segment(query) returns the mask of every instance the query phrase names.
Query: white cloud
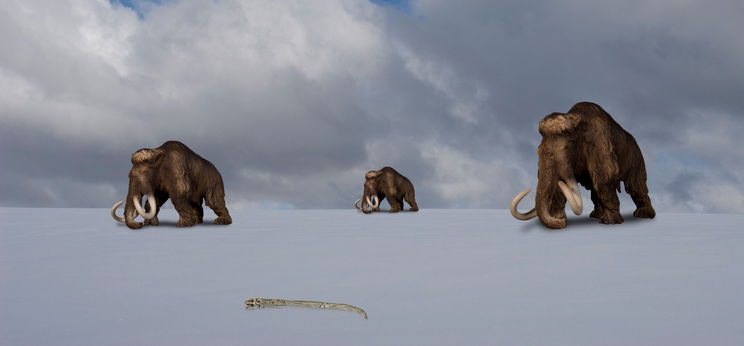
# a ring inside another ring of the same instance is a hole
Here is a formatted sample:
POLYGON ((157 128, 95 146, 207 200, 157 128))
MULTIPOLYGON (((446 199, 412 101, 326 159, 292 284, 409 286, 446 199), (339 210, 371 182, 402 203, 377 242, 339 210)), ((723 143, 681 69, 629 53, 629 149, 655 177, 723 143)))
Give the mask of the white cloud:
POLYGON ((430 85, 436 90, 444 95, 451 104, 449 111, 450 115, 472 125, 477 125, 481 117, 482 103, 488 99, 489 93, 485 87, 476 81, 464 82, 453 69, 446 64, 436 62, 419 55, 406 45, 399 43, 396 48, 407 70, 419 80, 430 85))
POLYGON ((420 146, 422 158, 432 165, 434 175, 423 182, 432 189, 451 206, 473 208, 483 208, 487 207, 506 208, 507 204, 499 205, 512 197, 515 187, 528 188, 530 184, 526 174, 523 170, 503 159, 486 160, 472 157, 466 153, 452 148, 427 141, 420 146))

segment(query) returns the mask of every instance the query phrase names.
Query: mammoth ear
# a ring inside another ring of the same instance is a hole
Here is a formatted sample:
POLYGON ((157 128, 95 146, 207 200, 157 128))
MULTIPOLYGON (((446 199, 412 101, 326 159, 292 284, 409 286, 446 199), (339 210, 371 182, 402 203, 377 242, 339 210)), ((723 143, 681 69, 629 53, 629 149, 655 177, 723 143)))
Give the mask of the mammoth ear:
POLYGON ((365 178, 366 179, 372 179, 377 177, 381 172, 379 171, 370 171, 366 173, 365 178))
POLYGON ((163 151, 159 149, 140 149, 132 154, 131 158, 131 162, 134 164, 154 162, 162 156, 163 151))
POLYGON ((581 123, 580 118, 573 114, 565 114, 556 112, 545 117, 539 124, 539 131, 543 136, 548 135, 566 134, 574 131, 581 123))

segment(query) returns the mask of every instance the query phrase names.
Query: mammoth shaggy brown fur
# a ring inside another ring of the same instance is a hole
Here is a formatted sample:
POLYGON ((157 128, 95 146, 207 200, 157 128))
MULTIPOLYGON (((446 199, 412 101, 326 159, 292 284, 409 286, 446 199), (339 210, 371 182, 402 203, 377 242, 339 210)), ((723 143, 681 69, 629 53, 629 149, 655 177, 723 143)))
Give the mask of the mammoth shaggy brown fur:
POLYGON ((539 122, 539 130, 543 138, 538 148, 538 182, 534 209, 524 214, 517 211, 517 204, 531 189, 524 190, 514 198, 510 206, 511 214, 518 219, 525 220, 538 216, 541 222, 549 228, 564 228, 566 224, 565 205, 567 201, 576 215, 581 215, 583 205, 577 183, 591 191, 591 199, 595 207, 589 217, 597 218, 602 224, 618 224, 624 221, 620 213, 619 202, 616 192, 620 192, 620 182, 624 183, 626 192, 630 194, 637 208, 632 215, 642 218, 655 218, 655 211, 651 204, 646 183, 647 178, 644 160, 640 148, 633 137, 611 118, 609 114, 598 105, 587 102, 582 102, 575 105, 566 113, 552 113, 539 122))
POLYGON ((373 211, 379 211, 379 205, 382 200, 387 198, 391 208, 388 212, 396 212, 404 210, 403 199, 411 206, 410 211, 418 211, 419 209, 415 200, 415 193, 413 185, 409 179, 399 173, 394 169, 390 167, 385 167, 377 171, 370 171, 365 175, 364 192, 361 199, 357 199, 354 203, 355 208, 360 210, 367 214, 373 211), (361 208, 357 205, 362 201, 361 208))
POLYGON ((162 205, 170 198, 179 215, 179 220, 176 225, 182 227, 187 227, 203 222, 203 202, 213 210, 218 217, 214 220, 213 224, 231 224, 232 220, 226 207, 224 199, 225 194, 222 177, 214 165, 194 152, 185 145, 177 141, 168 141, 159 147, 152 149, 140 149, 132 154, 131 161, 133 166, 129 173, 129 187, 126 200, 116 203, 111 210, 112 217, 119 222, 124 222, 132 229, 142 228, 143 224, 159 225, 157 215, 162 205), (115 214, 116 209, 126 201, 124 219, 115 214), (146 195, 148 202, 143 211, 140 199, 146 195), (139 213, 145 219, 144 223, 133 221, 139 213))

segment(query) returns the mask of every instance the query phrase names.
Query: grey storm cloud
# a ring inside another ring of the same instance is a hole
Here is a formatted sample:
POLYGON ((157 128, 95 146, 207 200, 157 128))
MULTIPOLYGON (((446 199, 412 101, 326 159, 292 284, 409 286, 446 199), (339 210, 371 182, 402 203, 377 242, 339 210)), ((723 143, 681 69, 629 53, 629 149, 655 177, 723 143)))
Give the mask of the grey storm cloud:
POLYGON ((0 191, 0 205, 107 207, 125 195, 130 154, 141 147, 155 147, 172 138, 183 142, 218 166, 225 179, 229 204, 235 207, 349 208, 361 192, 364 172, 391 165, 413 180, 421 207, 505 208, 515 193, 536 183, 537 121, 553 111, 567 111, 576 101, 598 102, 637 139, 646 157, 651 195, 659 211, 744 213, 744 153, 738 141, 744 130, 744 72, 743 3, 736 1, 684 2, 666 1, 587 2, 583 1, 412 1, 405 7, 381 6, 365 1, 167 1, 145 6, 142 13, 106 0, 48 1, 12 1, 0 9, 0 191))

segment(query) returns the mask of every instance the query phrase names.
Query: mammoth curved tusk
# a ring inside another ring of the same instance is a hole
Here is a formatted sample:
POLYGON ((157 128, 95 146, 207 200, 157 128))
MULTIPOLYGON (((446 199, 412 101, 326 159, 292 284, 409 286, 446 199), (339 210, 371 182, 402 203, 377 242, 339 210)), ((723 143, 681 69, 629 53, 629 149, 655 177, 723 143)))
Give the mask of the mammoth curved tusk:
POLYGON ((118 222, 120 222, 124 223, 125 221, 125 219, 116 215, 116 211, 120 205, 124 203, 124 200, 118 201, 120 202, 115 203, 111 209, 111 214, 112 218, 118 222))
POLYGON ((578 205, 578 208, 583 211, 583 201, 580 193, 578 189, 578 185, 575 179, 572 177, 569 181, 569 188, 570 186, 574 196, 574 198, 578 205))
POLYGON ((361 210, 361 208, 358 204, 361 200, 362 199, 357 199, 356 201, 355 199, 354 206, 357 210, 361 210))
POLYGON ((528 220, 533 218, 537 216, 537 213, 534 207, 526 213, 522 213, 518 212, 517 207, 519 203, 532 189, 528 188, 515 196, 510 205, 509 209, 511 213, 516 219, 521 220, 528 220))
POLYGON ((143 210, 138 197, 137 196, 133 197, 133 200, 136 211, 145 219, 151 219, 155 216, 157 211, 156 202, 154 196, 150 194, 147 194, 147 200, 150 207, 150 211, 151 212, 147 213, 143 210))
POLYGON ((583 208, 583 202, 580 195, 577 190, 575 182, 569 180, 570 187, 566 185, 567 184, 560 180, 558 182, 558 186, 565 196, 572 210, 575 215, 581 215, 583 208))
POLYGON ((373 203, 369 203, 373 209, 379 207, 379 198, 375 195, 373 195, 371 199, 373 203))

